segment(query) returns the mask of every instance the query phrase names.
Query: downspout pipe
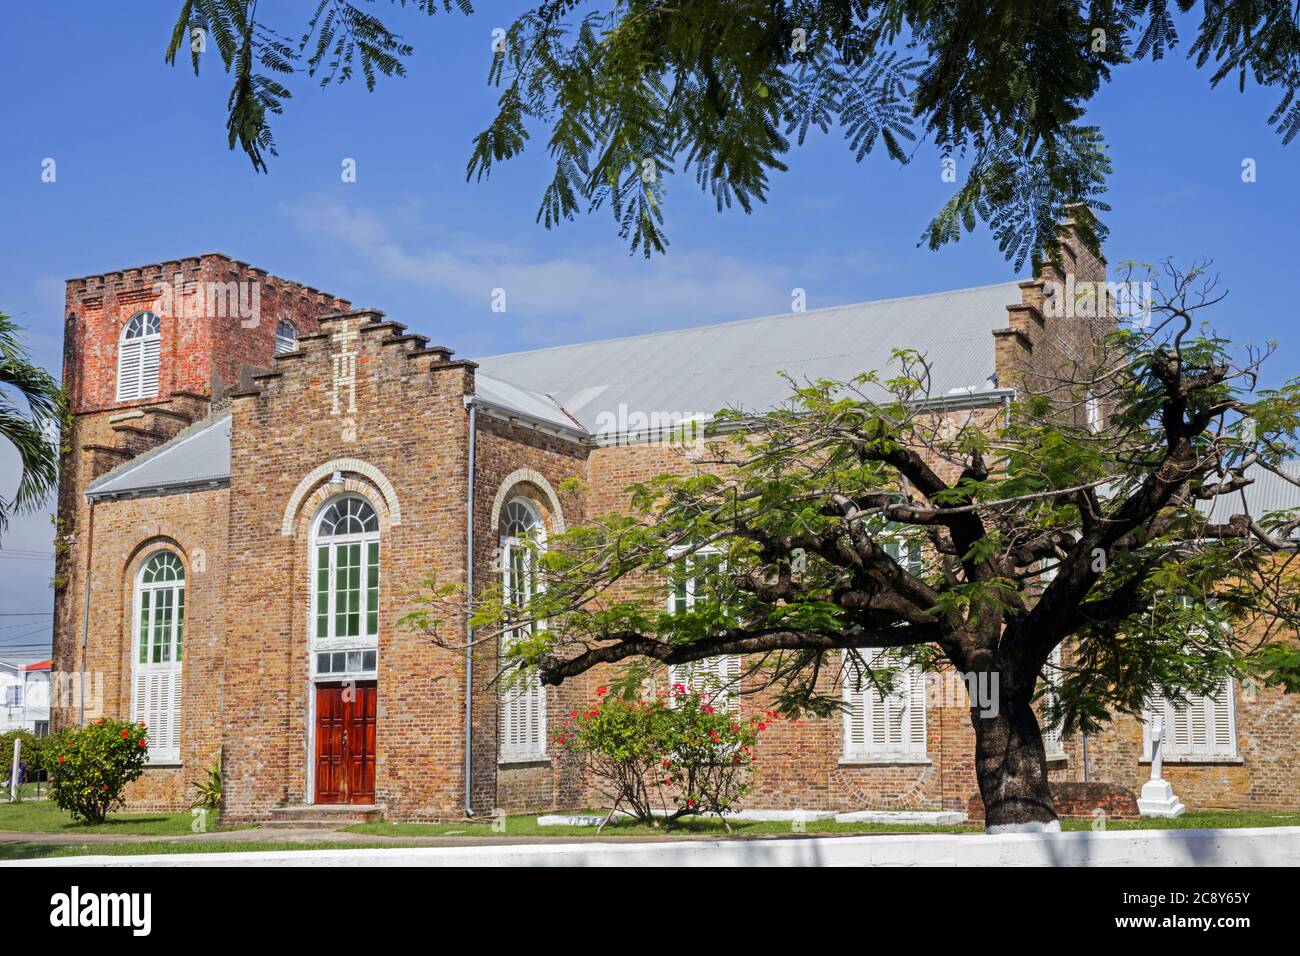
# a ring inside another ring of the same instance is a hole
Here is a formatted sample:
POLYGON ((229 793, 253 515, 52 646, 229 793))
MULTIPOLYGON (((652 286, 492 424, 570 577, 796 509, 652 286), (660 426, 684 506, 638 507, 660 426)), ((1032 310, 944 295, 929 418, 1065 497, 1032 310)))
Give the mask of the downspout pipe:
POLYGON ((87 558, 85 568, 83 623, 81 646, 79 657, 79 692, 78 725, 85 726, 86 657, 88 644, 88 631, 90 612, 95 499, 87 495, 88 507, 87 558))
POLYGON ((472 802, 473 766, 473 729, 472 725, 473 681, 474 672, 473 647, 472 603, 474 591, 474 557, 475 551, 474 518, 476 463, 476 419, 477 403, 473 396, 467 396, 469 438, 467 460, 466 537, 466 561, 465 684, 463 741, 464 751, 464 810, 467 817, 474 817, 472 802))

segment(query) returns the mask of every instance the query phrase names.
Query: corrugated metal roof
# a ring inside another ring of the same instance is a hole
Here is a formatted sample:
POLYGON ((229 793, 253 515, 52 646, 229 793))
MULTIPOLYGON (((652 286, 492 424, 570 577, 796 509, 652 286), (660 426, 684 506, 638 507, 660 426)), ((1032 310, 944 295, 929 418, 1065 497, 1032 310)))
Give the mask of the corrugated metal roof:
MULTIPOLYGON (((994 389, 994 330, 1008 325, 1006 305, 1019 301, 1017 282, 968 289, 877 301, 708 326, 495 356, 479 360, 475 395, 490 406, 572 434, 644 430, 654 422, 629 421, 629 415, 659 416, 670 427, 681 422, 706 418, 725 406, 760 412, 776 406, 788 397, 788 386, 776 373, 783 371, 797 378, 847 379, 867 370, 887 371, 893 349, 909 347, 925 354, 932 365, 932 396, 994 389)), ((92 497, 175 489, 230 478, 230 415, 228 410, 190 428, 158 448, 107 473, 89 486, 92 497)))
POLYGON ((549 396, 526 389, 477 371, 475 378, 475 395, 479 400, 506 412, 515 412, 538 423, 581 435, 585 430, 572 418, 549 396))
POLYGON ((776 374, 782 370, 799 380, 820 377, 843 380, 866 371, 889 369, 893 349, 910 348, 925 354, 932 366, 931 394, 937 397, 960 390, 986 391, 994 388, 994 330, 1008 326, 1007 306, 1021 301, 1017 282, 863 303, 714 325, 478 358, 481 372, 551 396, 592 433, 603 433, 630 414, 669 416, 686 420, 709 416, 725 406, 758 412, 777 406, 789 396, 789 386, 776 374))
MULTIPOLYGON (((1271 512, 1285 511, 1300 508, 1300 487, 1261 467, 1255 466, 1245 472, 1246 477, 1252 479, 1253 483, 1233 494, 1221 496, 1201 504, 1200 509, 1206 513, 1210 521, 1218 523, 1226 522, 1232 515, 1243 513, 1243 500, 1245 505, 1245 512, 1258 519, 1271 512)), ((1282 470, 1288 474, 1300 479, 1300 459, 1282 463, 1282 470)))
POLYGON ((231 456, 231 413, 226 409, 183 431, 166 443, 112 470, 90 484, 88 496, 101 497, 122 493, 170 489, 229 479, 231 456))

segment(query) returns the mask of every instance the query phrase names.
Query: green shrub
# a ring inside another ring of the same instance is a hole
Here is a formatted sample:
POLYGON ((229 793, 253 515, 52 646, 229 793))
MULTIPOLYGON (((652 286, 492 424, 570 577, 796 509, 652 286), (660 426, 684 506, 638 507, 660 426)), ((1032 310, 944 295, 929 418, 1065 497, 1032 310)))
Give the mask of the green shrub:
POLYGON ((588 783, 611 802, 610 817, 621 808, 643 823, 656 824, 655 809, 662 810, 667 825, 685 815, 722 814, 737 808, 749 789, 754 744, 767 722, 756 717, 746 721, 712 704, 711 699, 677 684, 672 687, 672 702, 664 696, 654 700, 606 696, 604 687, 597 693, 602 699, 583 711, 571 711, 554 743, 576 755, 588 783))
POLYGON ((88 823, 102 823, 111 809, 122 804, 126 785, 141 776, 147 759, 147 735, 145 725, 104 719, 85 726, 65 731, 51 738, 46 751, 46 762, 51 774, 51 797, 60 808, 70 813, 75 821, 88 823))
POLYGON ((222 781, 222 766, 220 754, 215 759, 213 764, 209 767, 203 780, 192 782, 190 786, 195 793, 195 800, 191 805, 191 809, 201 809, 214 813, 220 812, 223 794, 222 781))
POLYGON ((34 780, 39 772, 46 769, 45 762, 45 750, 49 738, 37 738, 25 729, 16 729, 0 734, 0 777, 3 788, 7 789, 11 778, 14 745, 15 741, 21 739, 22 743, 19 761, 25 766, 27 782, 34 780))

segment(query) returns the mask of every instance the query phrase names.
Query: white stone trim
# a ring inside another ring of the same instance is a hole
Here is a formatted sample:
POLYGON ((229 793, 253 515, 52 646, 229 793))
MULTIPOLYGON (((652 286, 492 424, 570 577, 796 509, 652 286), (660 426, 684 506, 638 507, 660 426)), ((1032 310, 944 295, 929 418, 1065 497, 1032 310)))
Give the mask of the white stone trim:
POLYGON ((292 538, 300 507, 304 500, 313 489, 336 471, 361 475, 366 478, 377 488, 384 499, 390 525, 397 525, 401 523, 400 508, 394 486, 379 469, 365 461, 353 458, 342 458, 329 461, 312 470, 298 484, 287 503, 282 522, 281 535, 292 538))
POLYGON ((531 469, 521 468, 508 475, 502 482, 493 502, 490 527, 493 532, 498 531, 501 512, 514 487, 522 483, 531 483, 543 492, 546 497, 550 510, 551 531, 556 534, 565 532, 565 524, 562 509, 557 495, 550 483, 543 475, 531 469))

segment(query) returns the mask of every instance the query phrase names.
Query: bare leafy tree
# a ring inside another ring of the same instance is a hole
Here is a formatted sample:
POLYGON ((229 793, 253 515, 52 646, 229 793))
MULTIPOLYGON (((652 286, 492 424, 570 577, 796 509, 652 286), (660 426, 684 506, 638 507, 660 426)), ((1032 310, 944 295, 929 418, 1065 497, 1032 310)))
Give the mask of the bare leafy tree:
POLYGON ((634 689, 656 668, 728 654, 744 655, 743 690, 771 694, 782 711, 830 715, 841 706, 840 684, 863 676, 887 689, 900 664, 955 671, 991 697, 971 702, 976 772, 990 827, 1053 822, 1040 717, 1044 670, 1054 649, 1068 640, 1072 648, 1044 714, 1066 732, 1099 730, 1117 713, 1138 715, 1155 688, 1173 698, 1215 691, 1229 675, 1300 687, 1300 659, 1294 643, 1300 608, 1294 549, 1300 513, 1251 513, 1248 488, 1262 474, 1300 485, 1300 473, 1289 469, 1300 423, 1300 384, 1260 391, 1256 373, 1270 350, 1234 350, 1202 322, 1221 297, 1207 271, 1166 269, 1154 280, 1149 324, 1100 324, 1094 352, 1022 392, 1006 412, 945 410, 929 396, 925 356, 897 352, 897 375, 867 373, 847 382, 793 382, 789 404, 754 419, 723 412, 705 454, 683 457, 679 471, 632 487, 630 512, 601 515, 554 538, 541 559, 547 585, 521 610, 490 590, 468 602, 455 585, 436 586, 430 603, 410 619, 447 647, 462 647, 466 613, 488 649, 527 620, 548 622, 505 644, 506 676, 534 671, 553 685, 600 665, 617 665, 613 684, 634 689), (675 614, 664 609, 664 579, 695 577, 695 604, 675 614))

